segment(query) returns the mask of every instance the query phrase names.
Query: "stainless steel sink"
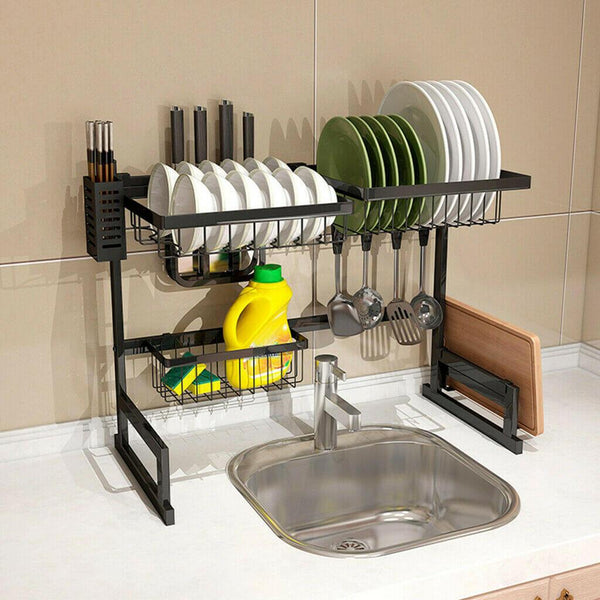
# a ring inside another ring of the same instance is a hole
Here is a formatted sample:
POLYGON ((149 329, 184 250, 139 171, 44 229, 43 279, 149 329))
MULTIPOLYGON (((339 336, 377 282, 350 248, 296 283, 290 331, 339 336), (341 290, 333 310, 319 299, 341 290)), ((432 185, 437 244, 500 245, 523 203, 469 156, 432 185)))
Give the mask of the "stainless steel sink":
POLYGON ((390 426, 370 426, 356 432, 338 432, 337 449, 325 451, 315 450, 313 434, 274 441, 247 449, 232 459, 228 465, 228 474, 231 481, 275 533, 286 542, 305 551, 326 556, 379 556, 501 526, 515 518, 519 511, 519 498, 512 486, 438 436, 420 430, 390 426))

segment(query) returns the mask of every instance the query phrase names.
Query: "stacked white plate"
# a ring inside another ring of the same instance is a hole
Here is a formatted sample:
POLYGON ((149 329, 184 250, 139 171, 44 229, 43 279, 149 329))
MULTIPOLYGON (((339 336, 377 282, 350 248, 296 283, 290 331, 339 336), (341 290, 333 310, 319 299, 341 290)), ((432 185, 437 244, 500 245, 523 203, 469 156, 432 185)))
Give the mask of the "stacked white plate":
MULTIPOLYGON (((463 81, 403 81, 393 86, 386 94, 379 109, 379 114, 398 114, 404 117, 413 127, 422 145, 426 163, 429 183, 494 179, 500 177, 501 153, 498 131, 492 111, 482 95, 474 86, 463 81)), ((436 197, 430 222, 437 224, 469 223, 483 220, 494 199, 495 192, 479 193, 436 197)))
MULTIPOLYGON (((148 191, 148 207, 159 214, 177 215, 305 205, 337 202, 335 192, 317 172, 303 165, 293 172, 285 162, 274 157, 268 157, 262 162, 250 157, 242 164, 226 158, 220 165, 207 160, 197 166, 186 162, 178 163, 176 170, 162 163, 155 165, 151 173, 148 191)), ((236 250, 247 246, 264 247, 271 245, 286 246, 296 242, 310 243, 322 236, 326 228, 332 224, 334 217, 312 218, 254 222, 217 226, 179 229, 171 232, 182 254, 188 254, 202 247, 208 252, 217 252, 223 249, 236 250)))

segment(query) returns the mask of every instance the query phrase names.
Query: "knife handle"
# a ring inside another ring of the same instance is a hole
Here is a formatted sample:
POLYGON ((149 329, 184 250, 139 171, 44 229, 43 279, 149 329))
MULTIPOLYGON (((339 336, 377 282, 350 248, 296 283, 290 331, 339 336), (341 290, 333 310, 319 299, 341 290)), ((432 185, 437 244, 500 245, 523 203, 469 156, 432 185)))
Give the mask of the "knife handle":
POLYGON ((184 160, 184 114, 183 110, 177 106, 174 106, 171 111, 170 115, 171 119, 171 131, 172 153, 172 159, 173 167, 184 160))
POLYGON ((250 157, 254 157, 254 114, 247 112, 243 112, 243 158, 245 159, 250 157))
POLYGON ((219 107, 219 121, 220 143, 220 162, 228 158, 233 160, 233 104, 227 100, 223 100, 219 107))
POLYGON ((195 162, 198 166, 202 161, 207 159, 207 112, 205 107, 200 106, 196 106, 194 110, 194 135, 195 157, 195 162))

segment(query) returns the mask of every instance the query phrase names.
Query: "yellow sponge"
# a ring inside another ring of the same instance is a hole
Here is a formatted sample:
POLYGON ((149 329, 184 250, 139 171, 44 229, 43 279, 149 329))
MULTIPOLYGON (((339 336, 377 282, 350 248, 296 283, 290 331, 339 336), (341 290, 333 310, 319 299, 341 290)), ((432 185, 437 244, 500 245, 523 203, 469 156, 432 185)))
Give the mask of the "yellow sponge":
POLYGON ((207 370, 204 370, 193 382, 188 389, 192 393, 198 395, 212 392, 219 391, 221 387, 221 382, 219 378, 207 370))
MULTIPOLYGON (((182 395, 183 391, 189 387, 194 381, 205 369, 207 365, 199 363, 195 364, 171 368, 162 378, 162 383, 177 395, 182 395)), ((187 351, 182 357, 191 358, 195 355, 187 351)))

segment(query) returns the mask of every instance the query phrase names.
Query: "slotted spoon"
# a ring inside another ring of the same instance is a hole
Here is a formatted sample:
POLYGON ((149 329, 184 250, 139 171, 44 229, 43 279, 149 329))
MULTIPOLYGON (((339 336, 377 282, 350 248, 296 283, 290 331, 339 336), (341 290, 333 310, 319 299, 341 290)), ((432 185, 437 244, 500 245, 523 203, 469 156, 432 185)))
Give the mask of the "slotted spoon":
POLYGON ((398 231, 393 231, 391 235, 392 239, 392 245, 394 256, 393 264, 394 272, 393 283, 394 299, 386 306, 386 313, 393 332, 399 344, 404 345, 413 345, 422 342, 422 331, 411 304, 405 300, 399 298, 398 284, 399 276, 399 252, 401 244, 402 232, 398 231))

